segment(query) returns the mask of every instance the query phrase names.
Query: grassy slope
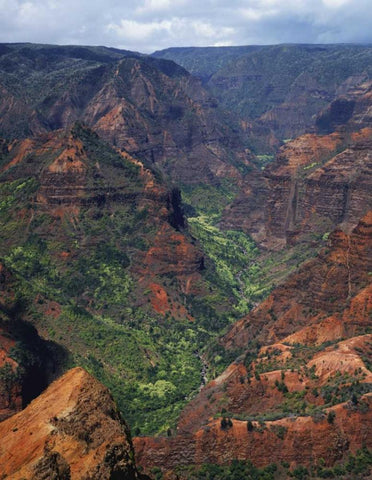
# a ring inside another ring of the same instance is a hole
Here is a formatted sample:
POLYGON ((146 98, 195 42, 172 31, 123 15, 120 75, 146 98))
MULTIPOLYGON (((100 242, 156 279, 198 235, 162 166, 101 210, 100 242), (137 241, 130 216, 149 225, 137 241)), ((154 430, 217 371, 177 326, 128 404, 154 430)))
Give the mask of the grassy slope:
MULTIPOLYGON (((136 432, 154 433, 172 428, 180 410, 188 399, 199 388, 201 364, 197 354, 228 322, 227 304, 229 300, 224 293, 206 279, 202 280, 211 294, 203 298, 185 297, 187 310, 194 314, 195 321, 191 321, 185 316, 176 320, 169 314, 162 316, 152 310, 148 291, 144 291, 132 269, 140 255, 150 247, 157 227, 150 214, 135 201, 114 202, 103 207, 92 204, 81 207, 78 216, 66 215, 57 221, 42 205, 36 204, 34 200, 41 183, 38 172, 50 164, 58 152, 47 152, 32 161, 33 174, 24 170, 24 164, 14 166, 2 175, 0 186, 0 255, 3 262, 15 275, 17 297, 23 299, 27 306, 25 314, 45 337, 64 345, 73 353, 75 363, 83 366, 110 387, 123 413, 136 432)), ((136 166, 122 158, 95 136, 82 129, 77 132, 92 166, 98 161, 104 174, 103 187, 108 188, 124 182, 126 193, 141 194, 143 187, 136 166)), ((177 296, 179 292, 176 276, 154 278, 167 287, 168 292, 177 296)), ((5 155, 0 165, 9 160, 5 155)))

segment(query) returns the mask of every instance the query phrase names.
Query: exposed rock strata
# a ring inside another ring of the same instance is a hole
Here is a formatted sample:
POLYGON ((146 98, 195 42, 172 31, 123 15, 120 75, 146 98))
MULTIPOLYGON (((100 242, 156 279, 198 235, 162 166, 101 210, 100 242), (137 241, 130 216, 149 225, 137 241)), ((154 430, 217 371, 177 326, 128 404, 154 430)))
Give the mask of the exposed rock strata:
POLYGON ((273 291, 268 298, 247 316, 237 322, 226 335, 223 340, 224 345, 228 348, 238 347, 242 348, 255 338, 263 342, 274 342, 291 334, 303 327, 319 323, 322 319, 331 316, 342 319, 343 311, 351 309, 356 315, 345 315, 344 328, 346 333, 349 327, 353 331, 360 321, 364 327, 366 311, 361 307, 359 316, 355 304, 362 304, 369 298, 363 294, 363 290, 369 286, 369 272, 371 268, 371 242, 372 212, 369 212, 349 236, 339 229, 330 235, 329 242, 329 249, 325 249, 314 259, 307 262, 300 267, 298 271, 289 276, 285 283, 273 291))
POLYGON ((340 225, 349 232, 357 223, 359 218, 371 208, 370 192, 372 161, 371 153, 372 143, 372 129, 367 127, 353 134, 335 133, 326 136, 304 135, 282 147, 275 162, 269 165, 266 170, 253 181, 248 176, 242 191, 230 206, 225 210, 221 224, 223 228, 242 228, 264 247, 271 249, 279 249, 288 244, 314 240, 314 235, 322 235, 340 225))
POLYGON ((360 222, 350 235, 338 230, 331 235, 328 249, 304 265, 249 315, 236 323, 221 341, 227 349, 237 348, 244 353, 219 376, 207 384, 182 412, 174 438, 135 438, 135 446, 139 463, 147 468, 155 464, 170 471, 179 465, 210 463, 228 464, 232 459, 251 460, 257 467, 285 460, 292 465, 309 465, 323 458, 329 466, 346 458, 349 452, 354 452, 363 445, 372 447, 369 431, 372 418, 371 392, 359 396, 350 392, 369 392, 372 376, 367 360, 371 353, 370 316, 372 309, 370 280, 369 282, 372 215, 370 211, 360 222), (254 419, 249 430, 246 421, 232 419, 232 426, 222 426, 218 415, 230 417, 234 415, 241 419, 254 419), (279 419, 258 423, 255 419, 264 416, 279 419))
MULTIPOLYGON (((136 438, 134 442, 138 463, 146 468, 156 465, 170 470, 180 465, 188 465, 208 463, 227 464, 234 459, 250 459, 255 465, 259 466, 286 461, 293 465, 299 464, 308 465, 313 463, 316 459, 323 458, 327 465, 331 466, 338 460, 342 460, 348 452, 354 452, 363 445, 371 447, 369 428, 371 417, 370 413, 364 414, 350 410, 346 404, 340 404, 332 409, 335 413, 335 420, 332 425, 328 423, 325 417, 318 422, 310 417, 287 418, 272 422, 266 422, 264 432, 258 432, 259 424, 254 422, 254 432, 247 431, 247 421, 232 420, 232 427, 225 430, 221 429, 221 420, 212 420, 193 434, 180 436, 173 439, 136 438), (285 439, 280 439, 277 433, 281 426, 285 432, 285 439)), ((371 394, 363 400, 369 404, 369 413, 371 410, 371 394)))
POLYGON ((209 183, 218 184, 220 178, 240 179, 241 175, 237 166, 249 165, 249 154, 242 149, 237 132, 225 123, 216 101, 202 86, 200 81, 193 77, 181 67, 170 61, 155 59, 124 51, 114 52, 98 47, 99 54, 86 47, 59 47, 41 46, 25 47, 12 45, 0 60, 0 79, 10 85, 2 94, 0 132, 3 137, 17 138, 68 127, 78 120, 83 121, 113 145, 124 150, 152 167, 159 169, 173 180, 187 184, 209 183))
POLYGON ((81 368, 75 368, 53 383, 41 396, 36 399, 24 410, 0 424, 0 433, 2 440, 0 447, 0 470, 4 479, 36 479, 55 478, 76 480, 132 479, 139 478, 134 461, 134 455, 128 427, 120 416, 108 390, 81 368))

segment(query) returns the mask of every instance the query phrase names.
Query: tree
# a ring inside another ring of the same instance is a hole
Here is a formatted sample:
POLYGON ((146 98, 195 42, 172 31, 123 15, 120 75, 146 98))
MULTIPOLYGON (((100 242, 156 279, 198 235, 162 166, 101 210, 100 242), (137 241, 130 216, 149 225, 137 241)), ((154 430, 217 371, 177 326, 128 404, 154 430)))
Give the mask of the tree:
POLYGON ((249 420, 247 422, 247 428, 248 432, 249 432, 253 431, 254 427, 252 422, 253 421, 249 420))
POLYGON ((327 420, 329 424, 333 424, 334 422, 335 416, 336 418, 336 413, 333 411, 331 411, 328 413, 327 420))
POLYGON ((232 422, 230 418, 223 417, 221 420, 221 429, 224 430, 225 430, 232 427, 232 422))

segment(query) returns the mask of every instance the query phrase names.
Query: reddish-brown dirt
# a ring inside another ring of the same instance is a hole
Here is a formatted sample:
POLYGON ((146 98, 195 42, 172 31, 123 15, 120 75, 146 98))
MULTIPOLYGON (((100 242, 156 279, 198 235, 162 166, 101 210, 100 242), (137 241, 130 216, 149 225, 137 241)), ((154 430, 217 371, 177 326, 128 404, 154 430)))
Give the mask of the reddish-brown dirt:
POLYGON ((372 442, 370 434, 372 398, 370 394, 362 400, 369 408, 368 413, 362 413, 346 404, 341 404, 332 408, 336 415, 332 424, 327 421, 328 409, 323 417, 315 419, 311 417, 284 418, 276 421, 268 421, 262 425, 253 421, 254 431, 248 432, 246 421, 233 420, 231 428, 221 429, 221 419, 211 420, 193 434, 176 437, 172 439, 158 438, 135 438, 134 442, 138 464, 148 469, 156 465, 170 470, 180 465, 211 463, 227 464, 234 459, 249 459, 258 466, 287 461, 293 466, 298 464, 309 465, 322 458, 326 465, 333 465, 336 461, 341 460, 350 452, 354 452, 363 445, 371 448, 372 442))
POLYGON ((317 325, 328 317, 333 316, 343 322, 343 330, 351 329, 350 334, 357 331, 359 326, 363 328, 367 321, 366 309, 371 307, 369 289, 363 291, 370 285, 369 274, 372 259, 370 253, 372 226, 372 211, 367 214, 349 236, 339 229, 330 236, 328 248, 323 250, 316 258, 307 262, 303 265, 285 281, 283 285, 274 290, 271 295, 250 314, 237 322, 223 338, 223 344, 228 348, 244 348, 250 340, 258 339, 264 343, 273 343, 290 335, 300 330, 304 327, 308 327, 307 333, 312 325, 317 325))
POLYGON ((129 431, 127 426, 120 416, 108 390, 81 368, 75 368, 53 383, 41 396, 36 399, 23 411, 0 423, 0 470, 3 478, 15 480, 48 478, 98 480, 106 478, 127 478, 128 480, 138 478, 129 431))
POLYGON ((314 235, 320 235, 331 231, 340 226, 349 233, 359 220, 372 206, 370 196, 372 164, 371 150, 372 134, 372 127, 368 126, 357 132, 340 131, 325 135, 306 134, 288 143, 281 148, 275 160, 262 172, 256 172, 255 176, 247 176, 241 192, 232 203, 225 209, 221 224, 225 228, 233 228, 242 229, 251 235, 262 247, 274 250, 281 249, 287 244, 291 245, 305 240, 309 242, 314 241, 314 235))
POLYGON ((372 394, 360 395, 372 380, 368 360, 371 356, 372 336, 368 332, 372 307, 369 277, 372 216, 371 211, 360 222, 350 235, 338 230, 331 235, 329 245, 317 258, 308 262, 279 287, 253 312, 235 324, 221 341, 227 349, 240 348, 244 353, 218 377, 207 384, 182 411, 174 438, 135 438, 135 445, 139 463, 146 468, 155 465, 171 470, 178 465, 210 463, 228 463, 233 459, 250 460, 257 466, 283 461, 289 462, 292 466, 300 464, 308 465, 324 458, 327 465, 332 465, 363 445, 372 446, 372 439, 369 433, 372 417, 372 394), (232 419, 233 427, 220 428, 222 416, 232 419), (252 340, 265 344, 254 353, 252 340), (247 431, 247 419, 252 419, 254 431, 247 431), (335 421, 327 420, 330 409, 336 413, 335 421), (276 419, 259 424, 258 418, 276 419))

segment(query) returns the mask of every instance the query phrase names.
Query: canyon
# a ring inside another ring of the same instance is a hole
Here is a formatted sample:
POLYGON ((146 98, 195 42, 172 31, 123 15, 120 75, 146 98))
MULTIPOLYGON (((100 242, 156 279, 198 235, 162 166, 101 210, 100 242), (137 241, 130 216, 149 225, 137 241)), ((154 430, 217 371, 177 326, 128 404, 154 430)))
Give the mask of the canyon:
POLYGON ((237 478, 232 469, 246 468, 259 479, 310 478, 369 478, 371 462, 371 246, 372 208, 370 192, 372 160, 371 83, 371 47, 359 45, 296 45, 170 49, 147 55, 111 48, 22 44, 1 44, 0 57, 0 431, 0 478, 121 479, 206 479, 214 467, 216 478, 237 478))
POLYGON ((251 459, 257 467, 282 460, 310 466, 315 458, 324 458, 328 467, 345 458, 345 453, 366 446, 371 447, 369 428, 371 420, 370 406, 371 395, 367 393, 372 376, 365 363, 371 353, 371 336, 368 332, 371 309, 371 290, 369 282, 372 216, 370 212, 349 235, 337 230, 330 238, 328 252, 324 251, 315 259, 306 263, 297 273, 293 274, 250 314, 235 324, 221 340, 226 349, 240 349, 240 355, 221 375, 207 384, 182 412, 174 437, 166 439, 135 438, 138 463, 147 467, 155 464, 171 470, 179 466, 208 463, 227 463, 233 459, 251 459), (338 421, 327 421, 331 411, 338 421), (224 418, 231 418, 231 424, 222 424, 224 418), (360 392, 353 397, 353 392, 360 392))

